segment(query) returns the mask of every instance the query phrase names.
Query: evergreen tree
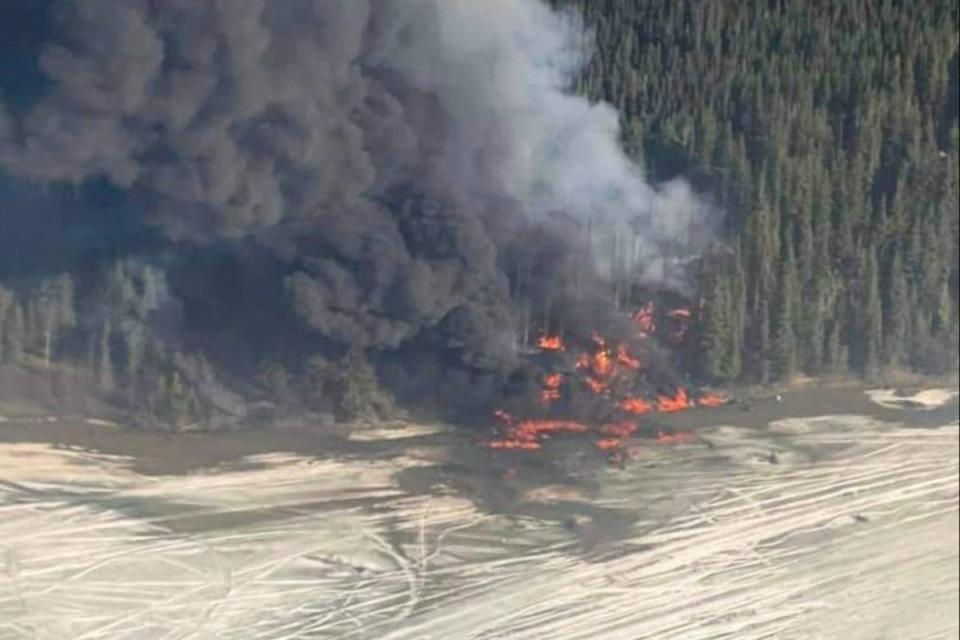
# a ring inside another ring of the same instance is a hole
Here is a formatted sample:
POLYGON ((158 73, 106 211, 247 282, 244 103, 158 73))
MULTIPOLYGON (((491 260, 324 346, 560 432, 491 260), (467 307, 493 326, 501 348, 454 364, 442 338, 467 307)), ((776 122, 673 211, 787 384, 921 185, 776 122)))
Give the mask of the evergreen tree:
POLYGON ((140 372, 145 357, 146 349, 146 330, 143 324, 136 322, 127 322, 122 325, 121 333, 125 357, 125 371, 128 381, 131 381, 137 377, 140 372))
POLYGON ((71 277, 67 274, 63 274, 42 282, 33 301, 37 326, 41 342, 40 349, 45 366, 50 367, 52 354, 57 339, 61 331, 74 326, 75 320, 73 289, 73 283, 71 277))
POLYGON ((822 372, 824 366, 825 330, 824 295, 820 288, 825 285, 820 284, 820 280, 815 280, 810 288, 810 295, 806 297, 802 309, 800 323, 802 338, 800 342, 800 352, 803 356, 802 367, 809 375, 816 375, 822 372))
POLYGON ((7 362, 18 364, 23 361, 27 340, 27 335, 25 323, 25 314, 22 305, 15 301, 9 313, 4 339, 7 362))
POLYGON ((883 320, 884 325, 883 336, 884 363, 889 366, 897 366, 901 364, 906 350, 906 334, 909 322, 910 305, 908 297, 907 283, 902 260, 899 251, 895 252, 890 264, 884 295, 883 320))
POLYGON ((115 376, 111 345, 112 330, 112 326, 109 320, 101 328, 98 346, 97 379, 101 390, 106 391, 114 390, 115 382, 115 376))
POLYGON ((159 375, 155 378, 153 388, 148 398, 148 407, 154 416, 165 424, 168 429, 175 431, 179 431, 195 422, 200 414, 199 402, 195 393, 186 382, 179 371, 173 371, 168 373, 159 375))
POLYGON ((933 335, 942 334, 948 334, 952 316, 956 315, 956 306, 953 302, 950 295, 948 282, 944 281, 937 293, 933 317, 932 328, 933 335))
POLYGON ((308 401, 317 407, 328 407, 329 402, 337 381, 337 371, 336 366, 320 353, 309 356, 307 360, 305 370, 308 385, 310 389, 308 393, 308 401))
POLYGON ((342 359, 339 371, 337 409, 342 418, 349 420, 370 416, 373 410, 378 387, 375 372, 368 362, 362 350, 358 349, 353 349, 342 359))
POLYGON ((16 300, 14 293, 0 285, 0 365, 8 361, 9 357, 7 343, 7 328, 10 322, 9 318, 16 300))
POLYGON ((729 318, 730 305, 729 292, 724 279, 715 276, 710 278, 705 290, 700 321, 701 349, 701 368, 704 375, 709 379, 716 381, 724 381, 730 379, 730 342, 734 331, 729 318))
POLYGON ((779 278, 780 288, 777 298, 775 313, 774 363, 776 372, 779 378, 788 379, 794 376, 797 370, 797 344, 796 335, 798 302, 797 295, 797 280, 796 267, 792 251, 789 247, 782 265, 779 278))
POLYGON ((826 371, 835 374, 841 374, 846 372, 847 364, 847 356, 842 345, 841 336, 841 326, 839 322, 835 320, 830 323, 824 355, 826 371))
POLYGON ((859 325, 861 349, 860 353, 861 371, 868 378, 874 378, 879 371, 881 362, 882 330, 883 323, 878 271, 875 253, 871 250, 867 250, 864 262, 864 269, 861 314, 859 325))

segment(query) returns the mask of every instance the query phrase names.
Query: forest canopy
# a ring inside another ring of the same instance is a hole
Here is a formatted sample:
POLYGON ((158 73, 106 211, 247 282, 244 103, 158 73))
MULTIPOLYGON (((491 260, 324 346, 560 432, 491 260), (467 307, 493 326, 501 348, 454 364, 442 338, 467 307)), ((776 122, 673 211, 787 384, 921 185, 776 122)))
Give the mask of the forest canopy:
POLYGON ((553 4, 581 14, 594 37, 592 57, 576 88, 594 100, 610 101, 619 109, 627 149, 654 179, 684 174, 717 197, 727 215, 726 241, 705 257, 701 277, 700 370, 709 379, 763 381, 850 371, 871 377, 892 366, 939 374, 957 370, 958 303, 958 6, 952 2, 850 1, 812 4, 762 0, 732 3, 719 0, 660 2, 649 0, 558 0, 553 4))

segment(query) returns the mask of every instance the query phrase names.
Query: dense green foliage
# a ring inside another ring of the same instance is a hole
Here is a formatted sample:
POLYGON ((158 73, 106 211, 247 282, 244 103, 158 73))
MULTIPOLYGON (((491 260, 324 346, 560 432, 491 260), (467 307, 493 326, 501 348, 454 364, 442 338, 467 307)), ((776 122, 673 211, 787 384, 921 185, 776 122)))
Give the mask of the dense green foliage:
POLYGON ((702 373, 716 380, 788 378, 800 372, 814 375, 851 370, 869 376, 891 369, 907 368, 936 373, 956 371, 958 330, 958 12, 956 3, 848 0, 830 3, 794 3, 772 0, 729 2, 722 0, 557 0, 553 3, 581 13, 594 36, 592 59, 576 85, 592 99, 609 101, 621 111, 626 146, 653 179, 684 175, 717 200, 727 214, 727 237, 705 262, 699 335, 702 373))

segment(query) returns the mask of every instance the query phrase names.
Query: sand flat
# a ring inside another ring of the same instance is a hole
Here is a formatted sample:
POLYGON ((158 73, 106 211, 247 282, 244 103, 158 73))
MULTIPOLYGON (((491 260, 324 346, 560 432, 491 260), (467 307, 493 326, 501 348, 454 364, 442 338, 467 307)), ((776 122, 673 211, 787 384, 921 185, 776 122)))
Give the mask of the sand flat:
MULTIPOLYGON (((472 479, 467 460, 492 453, 468 453, 459 463, 396 451, 389 455, 313 456, 291 451, 250 453, 237 463, 178 473, 142 473, 132 457, 41 443, 0 443, 0 640, 27 638, 103 640, 116 638, 286 640, 297 638, 445 639, 800 638, 895 639, 956 637, 960 583, 958 548, 958 424, 921 428, 854 413, 776 419, 767 429, 720 424, 699 429, 700 443, 677 448, 637 440, 642 456, 622 470, 601 466, 579 484, 558 484, 551 476, 511 493, 512 479, 493 474, 472 479), (494 489, 515 498, 501 503, 480 498, 494 489), (408 479, 419 472, 433 479, 415 491, 408 479)), ((537 459, 514 457, 530 469, 537 459)), ((489 457, 474 470, 503 459, 489 457)))
POLYGON ((937 389, 926 389, 910 393, 901 393, 894 389, 868 389, 866 393, 871 400, 881 406, 888 408, 917 408, 927 410, 932 410, 945 406, 960 395, 960 391, 945 388, 937 389))

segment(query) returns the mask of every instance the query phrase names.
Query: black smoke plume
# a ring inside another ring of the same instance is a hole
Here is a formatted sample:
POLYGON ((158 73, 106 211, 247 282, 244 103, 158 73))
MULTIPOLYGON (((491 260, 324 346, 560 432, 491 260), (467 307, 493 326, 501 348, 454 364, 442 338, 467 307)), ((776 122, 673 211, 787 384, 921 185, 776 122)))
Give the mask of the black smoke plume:
MULTIPOLYGON (((17 179, 36 183, 83 185, 102 180, 125 195, 130 210, 163 233, 178 252, 227 254, 237 264, 254 255, 259 274, 224 291, 213 272, 194 267, 186 279, 204 283, 214 296, 240 295, 236 308, 281 304, 294 311, 309 335, 331 347, 355 346, 392 355, 427 350, 468 371, 509 371, 527 327, 598 320, 612 303, 597 287, 626 270, 639 278, 675 284, 670 259, 696 251, 703 240, 706 208, 681 181, 651 188, 619 148, 618 118, 613 108, 572 95, 569 88, 590 43, 572 17, 556 14, 538 0, 59 0, 51 8, 53 26, 37 60, 43 88, 28 105, 0 107, 0 166, 17 179)), ((261 314, 260 332, 283 332, 269 324, 288 311, 261 314)))

